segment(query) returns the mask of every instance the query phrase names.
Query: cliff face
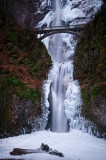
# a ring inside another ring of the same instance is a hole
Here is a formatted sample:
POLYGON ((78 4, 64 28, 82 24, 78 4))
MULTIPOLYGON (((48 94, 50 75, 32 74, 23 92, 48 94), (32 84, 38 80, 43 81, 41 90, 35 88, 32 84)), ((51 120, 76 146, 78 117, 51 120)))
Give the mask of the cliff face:
POLYGON ((106 69, 105 67, 105 63, 106 43, 105 45, 106 39, 106 31, 105 27, 106 21, 106 5, 104 4, 99 12, 96 16, 95 19, 91 22, 85 27, 85 31, 78 43, 76 49, 74 63, 75 68, 74 69, 74 78, 79 80, 79 81, 81 85, 81 91, 83 103, 82 108, 82 115, 96 124, 98 128, 98 130, 106 136, 106 96, 106 77, 105 73, 106 69))
POLYGON ((50 69, 51 60, 43 43, 38 40, 37 40, 36 36, 34 32, 24 28, 18 24, 13 21, 10 17, 6 16, 5 22, 5 26, 3 20, 0 16, 0 73, 0 137, 5 137, 17 135, 24 133, 29 133, 32 131, 41 129, 39 124, 41 116, 41 104, 42 84, 45 79, 46 79, 46 75, 48 72, 49 67, 50 69))
MULTIPOLYGON (((0 3, 0 8, 5 9, 10 14, 13 19, 23 26, 31 29, 34 29, 37 23, 43 19, 46 14, 47 14, 50 9, 50 6, 47 5, 47 1, 45 5, 42 5, 43 0, 14 0, 16 1, 11 0, 7 1, 9 0, 2 0, 0 3)), ((3 17, 4 19, 4 14, 3 17)))

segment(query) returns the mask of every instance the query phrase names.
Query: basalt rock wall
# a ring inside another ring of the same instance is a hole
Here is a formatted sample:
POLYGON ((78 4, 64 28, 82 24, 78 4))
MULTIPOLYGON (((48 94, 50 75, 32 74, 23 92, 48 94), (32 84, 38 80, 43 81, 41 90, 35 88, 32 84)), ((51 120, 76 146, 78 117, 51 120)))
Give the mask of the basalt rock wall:
POLYGON ((75 54, 74 65, 74 78, 79 80, 81 87, 81 91, 83 103, 82 108, 82 115, 88 119, 94 122, 97 126, 99 131, 105 135, 106 135, 106 71, 105 64, 106 44, 105 46, 106 38, 106 31, 105 27, 106 21, 106 5, 104 4, 99 12, 95 17, 93 21, 86 25, 85 30, 82 36, 77 45, 75 54))
MULTIPOLYGON (((30 133, 33 131, 40 130, 41 128, 40 121, 41 123, 41 115, 42 113, 41 108, 41 104, 42 86, 43 82, 46 78, 49 69, 51 65, 51 60, 49 55, 45 47, 42 42, 37 39, 35 32, 27 28, 33 27, 32 23, 27 24, 23 21, 19 20, 20 26, 14 18, 8 15, 8 11, 6 9, 1 11, 5 14, 5 21, 0 14, 0 138, 6 137, 13 136, 25 133, 30 133)), ((21 8, 17 9, 13 7, 13 9, 11 12, 20 13, 21 8)), ((18 2, 13 5, 18 7, 18 2)), ((31 2, 24 1, 25 4, 31 2)), ((27 9, 24 4, 24 9, 28 10, 27 9)), ((24 14, 26 14, 24 10, 22 16, 24 14)), ((30 14, 27 11, 27 16, 30 14)))

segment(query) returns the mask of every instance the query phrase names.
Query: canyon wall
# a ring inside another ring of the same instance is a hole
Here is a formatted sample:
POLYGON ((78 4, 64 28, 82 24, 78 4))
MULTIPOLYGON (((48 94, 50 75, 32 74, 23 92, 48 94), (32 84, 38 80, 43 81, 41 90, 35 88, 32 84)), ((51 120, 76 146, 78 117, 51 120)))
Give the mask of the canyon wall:
POLYGON ((96 16, 94 20, 85 26, 85 30, 81 38, 78 42, 76 49, 74 63, 74 77, 79 80, 81 87, 82 101, 83 99, 82 110, 82 115, 87 118, 87 119, 92 121, 96 124, 98 129, 101 133, 106 134, 106 73, 105 62, 106 44, 105 46, 106 38, 106 31, 105 27, 106 21, 106 13, 105 15, 106 9, 106 5, 104 4, 99 12, 96 16))

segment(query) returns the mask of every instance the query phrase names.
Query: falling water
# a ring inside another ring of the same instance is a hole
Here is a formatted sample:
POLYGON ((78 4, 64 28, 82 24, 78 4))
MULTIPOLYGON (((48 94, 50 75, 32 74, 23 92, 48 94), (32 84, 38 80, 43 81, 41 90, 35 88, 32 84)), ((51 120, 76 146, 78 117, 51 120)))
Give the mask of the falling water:
MULTIPOLYGON (((53 62, 53 66, 51 70, 48 75, 48 80, 46 80, 43 86, 44 95, 43 100, 43 128, 45 128, 48 121, 48 115, 49 117, 49 127, 51 131, 56 132, 68 132, 70 128, 71 129, 79 129, 89 133, 92 134, 92 127, 96 135, 98 134, 95 126, 90 122, 86 120, 80 115, 81 111, 81 107, 82 103, 81 98, 80 87, 78 81, 73 79, 73 58, 75 50, 76 42, 73 35, 65 34, 56 34, 51 36, 50 36, 47 43, 44 42, 51 56, 53 62)), ((56 26, 61 26, 62 24, 62 19, 67 20, 67 18, 64 18, 63 14, 62 1, 60 0, 55 0, 54 6, 55 10, 54 11, 50 11, 45 18, 37 25, 41 26, 46 23, 48 27, 49 25, 56 26), (50 23, 50 16, 51 18, 51 24, 47 22, 49 21, 50 23), (52 18, 55 17, 54 19, 52 18)), ((78 10, 80 16, 84 16, 82 13, 82 11, 78 9, 77 12, 78 10)), ((67 1, 67 4, 71 6, 72 5, 70 1, 67 1)), ((86 5, 86 3, 81 3, 81 5, 86 5)), ((96 4, 95 0, 92 3, 96 4)))
MULTIPOLYGON (((64 81, 64 77, 65 77, 70 74, 69 73, 67 65, 64 64, 64 59, 62 51, 62 43, 63 45, 61 34, 57 34, 57 35, 52 36, 50 40, 49 47, 49 52, 55 65, 56 62, 58 65, 57 75, 56 76, 54 80, 51 85, 50 92, 50 102, 51 108, 50 127, 51 131, 56 132, 67 132, 69 130, 68 121, 68 120, 65 113, 64 102, 65 98, 66 88, 64 81)), ((55 3, 55 14, 56 16, 52 24, 54 26, 61 26, 61 17, 62 5, 60 0, 56 0, 55 3)))

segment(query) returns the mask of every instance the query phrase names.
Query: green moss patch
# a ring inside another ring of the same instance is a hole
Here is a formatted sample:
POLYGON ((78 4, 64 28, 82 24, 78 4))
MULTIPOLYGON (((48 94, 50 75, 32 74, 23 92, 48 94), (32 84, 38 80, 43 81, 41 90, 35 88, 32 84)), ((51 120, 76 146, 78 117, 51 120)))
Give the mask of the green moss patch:
POLYGON ((33 101, 34 103, 37 99, 40 103, 41 98, 41 94, 38 88, 30 88, 27 83, 25 83, 23 84, 21 80, 17 79, 19 78, 15 76, 12 76, 8 78, 8 84, 12 86, 13 88, 13 92, 14 90, 15 94, 16 92, 19 97, 28 99, 33 101))
POLYGON ((102 95, 105 97, 106 97, 106 84, 104 84, 98 83, 100 84, 96 84, 91 90, 91 95, 93 96, 101 94, 102 95))
POLYGON ((92 114, 92 110, 91 97, 91 93, 89 92, 89 88, 87 91, 87 86, 86 86, 82 88, 81 91, 82 98, 83 102, 82 107, 82 115, 89 119, 90 119, 92 115, 90 114, 92 114))

